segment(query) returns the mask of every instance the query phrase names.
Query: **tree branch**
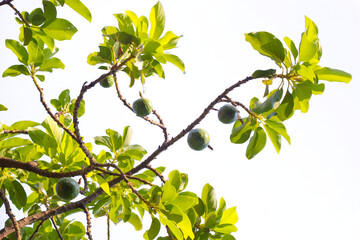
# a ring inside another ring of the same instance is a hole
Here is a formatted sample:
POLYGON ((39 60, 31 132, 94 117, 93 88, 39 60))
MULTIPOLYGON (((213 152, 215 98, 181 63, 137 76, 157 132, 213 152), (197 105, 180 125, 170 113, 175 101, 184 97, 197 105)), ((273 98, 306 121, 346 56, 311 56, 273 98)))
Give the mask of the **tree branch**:
POLYGON ((6 212, 7 214, 10 218, 13 223, 13 224, 15 228, 16 236, 17 240, 21 240, 21 234, 20 230, 19 225, 13 213, 12 213, 10 205, 8 199, 6 198, 5 191, 4 189, 0 189, 0 197, 5 206, 6 212))
POLYGON ((39 165, 35 162, 23 162, 4 157, 0 156, 0 167, 5 168, 10 168, 21 169, 29 171, 38 174, 38 175, 50 178, 55 178, 70 177, 86 175, 86 174, 94 169, 94 167, 93 166, 89 166, 81 170, 65 172, 51 172, 47 170, 41 169, 36 166, 39 165))
POLYGON ((93 238, 91 232, 91 226, 92 228, 91 220, 91 216, 87 207, 85 205, 81 207, 83 208, 81 209, 83 209, 85 214, 86 214, 87 227, 87 231, 86 234, 88 235, 89 239, 89 240, 93 240, 93 238))

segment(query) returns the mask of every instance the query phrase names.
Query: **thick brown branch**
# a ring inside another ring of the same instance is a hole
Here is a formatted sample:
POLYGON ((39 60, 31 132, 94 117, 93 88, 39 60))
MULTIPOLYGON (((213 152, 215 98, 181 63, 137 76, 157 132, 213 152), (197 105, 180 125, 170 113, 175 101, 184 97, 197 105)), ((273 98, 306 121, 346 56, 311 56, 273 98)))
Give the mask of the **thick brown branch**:
POLYGON ((57 178, 68 177, 81 176, 93 170, 93 166, 89 166, 81 170, 65 172, 52 172, 47 170, 41 169, 36 166, 39 165, 35 162, 23 162, 4 157, 0 156, 0 167, 3 168, 8 168, 21 169, 29 171, 38 174, 38 175, 50 178, 57 178))
POLYGON ((16 237, 19 240, 21 240, 21 234, 20 230, 19 225, 13 213, 12 212, 8 199, 6 198, 5 191, 4 189, 0 189, 0 198, 2 201, 4 203, 7 215, 9 216, 15 227, 16 237))

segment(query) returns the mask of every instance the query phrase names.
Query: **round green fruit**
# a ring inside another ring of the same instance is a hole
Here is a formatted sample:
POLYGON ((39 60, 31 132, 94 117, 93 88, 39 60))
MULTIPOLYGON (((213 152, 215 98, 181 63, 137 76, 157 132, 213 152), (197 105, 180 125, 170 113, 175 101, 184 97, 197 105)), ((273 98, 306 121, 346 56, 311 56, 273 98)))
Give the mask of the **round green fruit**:
POLYGON ((202 129, 194 129, 190 131, 187 138, 188 145, 194 150, 195 150, 199 151, 204 149, 208 146, 210 139, 209 134, 205 131, 202 129))
POLYGON ((218 114, 218 119, 223 123, 228 124, 232 123, 236 121, 238 117, 238 110, 233 106, 229 104, 226 104, 219 109, 218 114))
POLYGON ((150 100, 144 98, 140 98, 135 101, 132 106, 134 111, 138 117, 144 117, 148 115, 152 112, 152 104, 150 100))
POLYGON ((108 76, 109 77, 103 79, 100 81, 100 85, 105 88, 108 88, 112 86, 114 82, 114 77, 112 75, 108 76))
POLYGON ((73 179, 69 177, 64 177, 66 178, 61 178, 58 182, 56 186, 56 190, 57 196, 61 199, 65 201, 69 201, 73 199, 79 194, 80 190, 78 183, 73 179))

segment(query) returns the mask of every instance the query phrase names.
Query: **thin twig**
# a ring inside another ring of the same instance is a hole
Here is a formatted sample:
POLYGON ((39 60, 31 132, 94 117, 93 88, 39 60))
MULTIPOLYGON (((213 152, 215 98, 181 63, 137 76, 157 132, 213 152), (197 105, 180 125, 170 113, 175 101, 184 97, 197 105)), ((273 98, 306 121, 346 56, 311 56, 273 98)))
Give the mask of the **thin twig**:
POLYGON ((168 234, 169 239, 172 240, 174 239, 171 233, 171 232, 170 228, 166 225, 166 229, 168 234))
POLYGON ((165 184, 166 181, 163 175, 160 173, 154 168, 150 165, 147 165, 146 168, 147 168, 153 172, 155 173, 155 175, 159 177, 164 184, 165 184))
POLYGON ((93 240, 93 238, 91 232, 91 226, 92 228, 91 220, 91 216, 89 212, 89 211, 85 205, 81 208, 83 208, 84 212, 86 215, 87 226, 87 230, 86 234, 88 235, 89 239, 89 240, 93 240))
POLYGON ((54 219, 54 217, 51 217, 50 219, 58 235, 61 240, 63 240, 63 238, 60 231, 59 232, 59 228, 58 228, 54 219))
POLYGON ((26 130, 2 130, 4 131, 0 132, 0 134, 28 134, 28 131, 26 130))
POLYGON ((36 228, 35 230, 29 239, 29 240, 33 240, 36 234, 39 230, 40 228, 47 219, 43 219, 45 220, 42 220, 36 228))
POLYGON ((14 227, 15 227, 15 231, 17 240, 21 240, 21 234, 20 230, 19 225, 13 213, 12 212, 9 202, 5 194, 5 190, 4 189, 0 189, 0 197, 3 202, 5 206, 5 209, 7 214, 10 218, 13 223, 14 227))
MULTIPOLYGON (((163 130, 165 137, 165 141, 169 140, 168 139, 168 135, 166 127, 163 125, 162 120, 158 114, 157 114, 155 110, 153 110, 153 112, 158 118, 160 122, 160 123, 157 122, 147 117, 141 117, 145 120, 154 125, 159 127, 163 130)), ((125 98, 121 93, 119 87, 116 75, 114 75, 114 80, 117 93, 117 94, 119 98, 127 108, 134 112, 134 111, 131 105, 125 98)))
POLYGON ((24 24, 28 27, 30 27, 29 23, 24 19, 22 15, 12 3, 10 3, 14 0, 4 0, 4 1, 0 3, 0 6, 6 4, 10 6, 15 12, 19 17, 24 24))

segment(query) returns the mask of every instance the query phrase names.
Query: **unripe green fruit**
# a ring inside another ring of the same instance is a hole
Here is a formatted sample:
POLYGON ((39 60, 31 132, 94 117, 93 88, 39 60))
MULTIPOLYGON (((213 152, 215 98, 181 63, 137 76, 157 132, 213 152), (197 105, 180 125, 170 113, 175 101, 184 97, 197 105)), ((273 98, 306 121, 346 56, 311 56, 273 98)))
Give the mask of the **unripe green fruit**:
POLYGON ((238 110, 233 106, 229 104, 226 104, 219 109, 218 114, 218 119, 223 123, 228 124, 232 123, 236 121, 238 116, 238 110))
POLYGON ((105 88, 108 88, 112 86, 114 82, 114 77, 112 75, 108 76, 109 77, 103 79, 100 81, 100 85, 105 88))
POLYGON ((135 112, 137 116, 144 117, 148 115, 152 112, 152 104, 150 100, 144 98, 140 98, 135 101, 132 106, 134 111, 135 112))
POLYGON ((61 178, 58 182, 56 186, 56 190, 57 196, 61 199, 65 201, 69 201, 73 199, 79 194, 80 190, 80 188, 77 182, 73 179, 69 177, 64 177, 66 178, 61 178))
POLYGON ((199 151, 204 149, 208 146, 210 139, 209 134, 205 131, 202 129, 194 129, 190 131, 187 138, 188 145, 194 150, 195 150, 199 151))

